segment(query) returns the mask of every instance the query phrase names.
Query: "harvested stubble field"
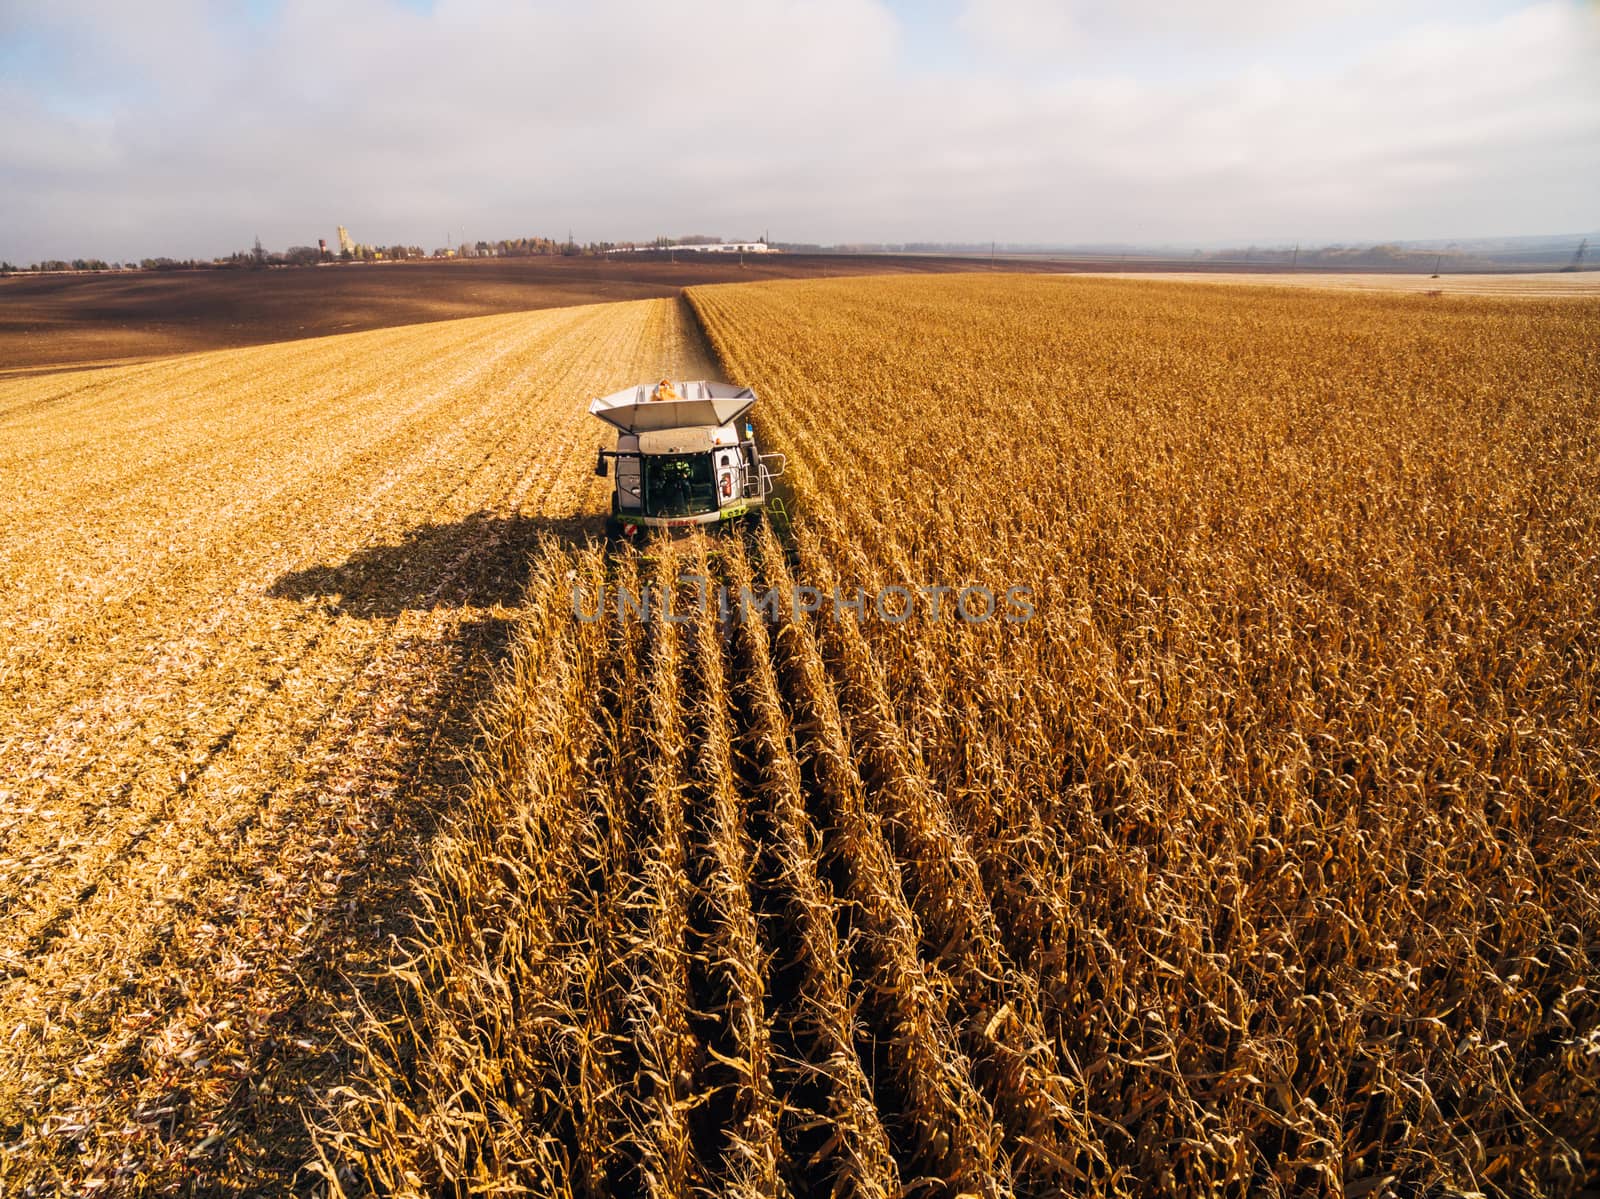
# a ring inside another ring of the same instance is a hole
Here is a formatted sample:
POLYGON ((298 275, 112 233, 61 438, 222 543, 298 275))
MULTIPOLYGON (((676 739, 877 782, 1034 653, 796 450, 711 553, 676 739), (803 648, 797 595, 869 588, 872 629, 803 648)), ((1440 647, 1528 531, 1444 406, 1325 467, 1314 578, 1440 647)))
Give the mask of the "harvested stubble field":
POLYGON ((650 543, 642 552, 548 546, 536 557, 510 666, 490 705, 473 790, 433 844, 413 954, 394 970, 406 1018, 373 1018, 360 1034, 368 1059, 320 1142, 347 1190, 540 1195, 1576 1194, 1600 1174, 1600 752, 1596 708, 1600 622, 1600 306, 1425 299, 990 277, 775 284, 690 291, 727 374, 760 390, 759 432, 789 456, 795 524, 744 538, 650 543), (920 595, 904 623, 835 610, 724 622, 689 576, 739 589, 1031 586, 1034 619, 965 624, 920 595), (571 602, 655 583, 689 621, 578 620, 571 602))
POLYGON ((790 459, 792 526, 614 550, 573 537, 606 494, 587 473, 602 431, 574 401, 623 379, 712 371, 669 303, 487 319, 0 386, 8 500, 28 513, 6 536, 9 635, 3 887, 9 914, 0 1092, 5 1188, 215 1189, 321 1184, 344 1193, 602 1195, 1575 1194, 1600 1180, 1600 728, 1600 305, 991 276, 760 284, 690 292, 726 375, 759 389, 758 433, 790 459), (821 610, 729 622, 692 604, 692 575, 739 590, 1030 587, 1032 620, 965 623, 917 592, 909 619, 821 610), (572 603, 654 583, 689 620, 577 619, 572 603), (459 773, 446 764, 470 707, 484 731, 459 773))
POLYGON ((702 342, 678 300, 648 301, 493 317, 185 357, 141 366, 0 382, 0 679, 0 1195, 177 1189, 281 1192, 313 1153, 303 1115, 349 1068, 337 1029, 357 1019, 358 990, 381 962, 430 817, 463 780, 458 758, 526 582, 528 557, 538 537, 584 535, 606 495, 581 467, 602 439, 583 398, 639 376, 707 371, 702 342))
MULTIPOLYGON (((266 269, 0 275, 0 377, 121 364, 142 359, 452 319, 603 302, 677 297, 685 285, 804 277, 972 270, 972 260, 936 256, 771 254, 741 262, 729 254, 681 254, 675 262, 654 254, 405 262, 266 269)), ((1040 260, 1018 269, 1057 270, 1061 264, 1040 260)))

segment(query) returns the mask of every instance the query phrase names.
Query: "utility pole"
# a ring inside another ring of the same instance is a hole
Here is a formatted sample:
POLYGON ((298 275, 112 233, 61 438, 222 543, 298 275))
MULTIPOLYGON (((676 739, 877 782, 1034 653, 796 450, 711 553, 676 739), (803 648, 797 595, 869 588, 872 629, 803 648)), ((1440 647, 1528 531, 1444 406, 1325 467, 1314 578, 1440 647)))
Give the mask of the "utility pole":
POLYGON ((991 264, 990 262, 991 271, 995 270, 996 264, 996 242, 992 241, 991 244, 991 264))
POLYGON ((1291 266, 1291 273, 1297 269, 1297 264, 1299 247, 1299 243, 1297 243, 1294 250, 1291 266))
POLYGON ((1439 277, 1440 266, 1442 262, 1442 253, 1436 254, 1436 263, 1431 277, 1435 278, 1439 277))

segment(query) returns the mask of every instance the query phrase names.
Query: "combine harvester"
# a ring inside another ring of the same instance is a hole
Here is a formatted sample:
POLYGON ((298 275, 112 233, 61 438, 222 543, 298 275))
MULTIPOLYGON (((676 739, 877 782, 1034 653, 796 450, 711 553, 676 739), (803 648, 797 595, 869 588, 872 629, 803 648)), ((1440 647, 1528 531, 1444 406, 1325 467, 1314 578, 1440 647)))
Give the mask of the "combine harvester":
MULTIPOLYGON (((592 401, 588 411, 618 430, 616 449, 599 451, 595 474, 607 476, 608 458, 617 460, 609 532, 631 538, 650 528, 670 530, 715 525, 747 516, 769 503, 775 480, 784 473, 785 459, 783 454, 760 454, 751 424, 744 419, 757 400, 753 390, 725 383, 665 381, 637 386, 592 401)), ((781 500, 772 496, 772 506, 781 512, 781 500)))

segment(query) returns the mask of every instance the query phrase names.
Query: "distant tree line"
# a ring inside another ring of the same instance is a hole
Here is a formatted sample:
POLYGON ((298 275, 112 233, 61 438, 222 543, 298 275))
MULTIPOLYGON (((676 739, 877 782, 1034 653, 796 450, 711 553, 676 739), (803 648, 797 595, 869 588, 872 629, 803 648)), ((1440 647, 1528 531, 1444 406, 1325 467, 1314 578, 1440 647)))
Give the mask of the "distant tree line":
POLYGON ((28 272, 60 272, 79 271, 94 272, 133 269, 132 264, 110 263, 103 260, 78 258, 70 261, 64 260, 45 260, 22 267, 7 261, 0 261, 0 274, 8 274, 28 272))
POLYGON ((721 243, 723 239, 714 235, 696 234, 679 238, 659 237, 648 243, 600 241, 579 243, 570 236, 564 240, 534 236, 494 240, 465 240, 456 246, 426 251, 420 246, 397 244, 386 246, 356 245, 352 251, 321 250, 314 246, 296 245, 281 251, 267 250, 257 237, 250 248, 212 259, 183 259, 161 256, 111 264, 99 259, 45 260, 23 267, 0 261, 0 273, 140 270, 153 271, 260 269, 312 266, 320 263, 394 261, 453 258, 573 256, 597 256, 625 249, 660 248, 721 243))
POLYGON ((456 257, 466 258, 483 257, 509 257, 514 258, 587 254, 599 252, 600 242, 581 245, 570 239, 563 241, 542 237, 521 237, 512 239, 465 241, 455 247, 434 249, 433 254, 435 258, 456 257))

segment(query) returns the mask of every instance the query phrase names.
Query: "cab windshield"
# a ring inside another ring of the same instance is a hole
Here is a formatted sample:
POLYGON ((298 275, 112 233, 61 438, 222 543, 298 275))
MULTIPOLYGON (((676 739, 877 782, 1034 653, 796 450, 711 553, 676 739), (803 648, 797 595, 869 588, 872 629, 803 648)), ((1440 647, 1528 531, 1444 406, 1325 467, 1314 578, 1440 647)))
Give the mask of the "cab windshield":
POLYGON ((644 480, 643 509, 645 515, 656 517, 682 516, 699 514, 717 509, 712 456, 708 453, 678 455, 651 455, 644 458, 644 480))

